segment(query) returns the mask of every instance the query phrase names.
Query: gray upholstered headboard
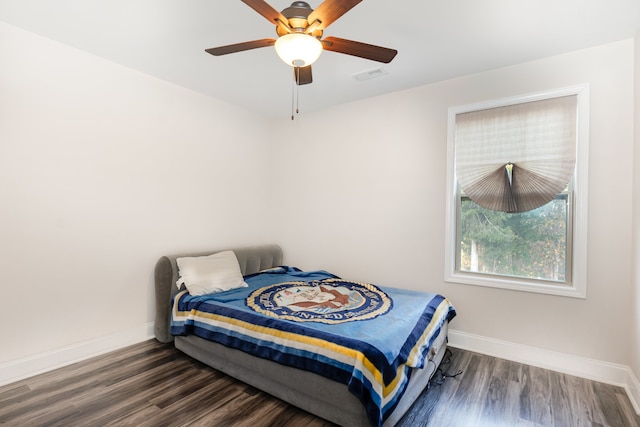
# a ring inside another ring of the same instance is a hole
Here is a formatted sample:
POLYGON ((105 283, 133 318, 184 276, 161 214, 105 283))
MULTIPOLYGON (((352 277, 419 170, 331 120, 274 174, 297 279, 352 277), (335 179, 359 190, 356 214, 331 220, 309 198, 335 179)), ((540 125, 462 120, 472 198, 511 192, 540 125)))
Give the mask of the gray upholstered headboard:
MULTIPOLYGON (((155 310, 154 334, 158 341, 167 343, 172 341, 173 337, 170 332, 171 299, 178 291, 176 284, 179 277, 176 259, 181 257, 210 255, 222 251, 222 249, 204 252, 165 256, 160 257, 155 266, 155 293, 156 299, 155 310)), ((243 275, 252 274, 264 269, 282 265, 283 257, 281 248, 276 245, 265 245, 232 249, 236 255, 243 275)))

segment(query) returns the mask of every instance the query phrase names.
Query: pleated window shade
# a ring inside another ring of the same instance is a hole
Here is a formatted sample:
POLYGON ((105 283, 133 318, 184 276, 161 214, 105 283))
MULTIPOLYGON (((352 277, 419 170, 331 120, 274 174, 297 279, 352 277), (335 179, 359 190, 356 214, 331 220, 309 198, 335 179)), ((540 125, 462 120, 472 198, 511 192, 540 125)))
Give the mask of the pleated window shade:
POLYGON ((456 172, 458 181, 463 193, 480 206, 493 210, 513 213, 530 211, 548 203, 564 190, 574 174, 576 159, 577 95, 573 95, 456 114, 455 144, 456 172))

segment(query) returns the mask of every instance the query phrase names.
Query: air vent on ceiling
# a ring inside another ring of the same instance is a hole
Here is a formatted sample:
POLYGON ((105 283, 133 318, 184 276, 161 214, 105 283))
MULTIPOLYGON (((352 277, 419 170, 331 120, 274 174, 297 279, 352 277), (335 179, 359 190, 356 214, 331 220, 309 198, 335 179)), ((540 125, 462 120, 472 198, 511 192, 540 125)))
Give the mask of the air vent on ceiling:
POLYGON ((359 81, 363 81, 371 79, 388 75, 388 72, 381 67, 379 67, 372 69, 368 70, 352 75, 352 77, 359 81))

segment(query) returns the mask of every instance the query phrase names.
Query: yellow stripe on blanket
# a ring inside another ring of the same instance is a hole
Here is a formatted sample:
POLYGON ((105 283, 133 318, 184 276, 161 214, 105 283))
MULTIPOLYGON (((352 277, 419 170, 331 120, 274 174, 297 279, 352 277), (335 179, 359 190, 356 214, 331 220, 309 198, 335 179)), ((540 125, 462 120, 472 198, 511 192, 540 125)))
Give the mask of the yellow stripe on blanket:
MULTIPOLYGON (((437 322, 430 322, 408 356, 406 364, 411 367, 417 367, 419 359, 421 359, 422 349, 427 343, 433 329, 440 326, 437 322)), ((433 316, 434 319, 445 318, 445 312, 449 312, 450 303, 445 297, 440 303, 433 316)))

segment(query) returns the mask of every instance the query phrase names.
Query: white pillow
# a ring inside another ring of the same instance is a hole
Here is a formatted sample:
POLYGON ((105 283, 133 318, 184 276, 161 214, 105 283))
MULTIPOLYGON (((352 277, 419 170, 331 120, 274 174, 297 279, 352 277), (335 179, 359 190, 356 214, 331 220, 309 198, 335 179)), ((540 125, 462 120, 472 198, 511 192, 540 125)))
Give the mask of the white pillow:
POLYGON ((225 291, 248 286, 244 281, 235 253, 232 251, 224 251, 209 256, 176 258, 180 277, 176 284, 179 288, 184 284, 191 295, 202 295, 212 293, 225 291))

